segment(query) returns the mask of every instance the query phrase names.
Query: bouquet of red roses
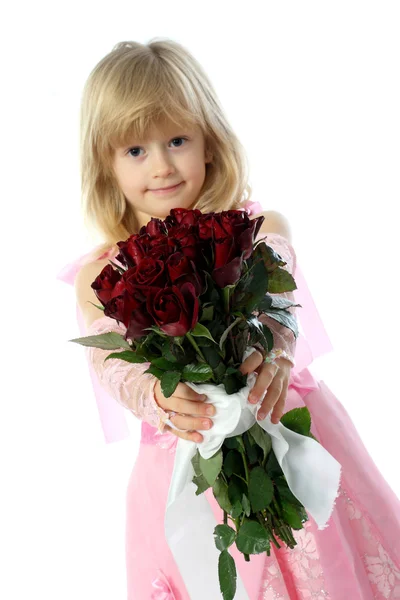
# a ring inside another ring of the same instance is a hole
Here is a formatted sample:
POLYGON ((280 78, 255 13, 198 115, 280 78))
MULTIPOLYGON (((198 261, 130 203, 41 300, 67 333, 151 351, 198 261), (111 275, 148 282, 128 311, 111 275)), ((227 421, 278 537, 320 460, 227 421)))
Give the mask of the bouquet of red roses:
MULTIPOLYGON (((282 459, 290 443, 317 442, 310 431, 311 419, 307 408, 295 409, 286 413, 277 425, 272 425, 268 416, 261 424, 247 414, 244 426, 240 419, 244 413, 250 375, 243 375, 239 369, 246 350, 257 344, 268 353, 273 347, 273 333, 258 318, 262 312, 299 335, 296 320, 287 308, 298 305, 284 298, 270 296, 297 289, 293 276, 282 267, 287 263, 263 240, 255 241, 264 217, 250 219, 245 211, 231 210, 218 213, 176 208, 163 220, 154 218, 136 234, 118 243, 120 253, 101 272, 91 285, 105 314, 126 326, 124 337, 114 332, 70 340, 83 345, 121 351, 110 354, 106 359, 115 358, 130 362, 150 362, 147 372, 159 378, 164 397, 172 396, 179 382, 186 382, 198 392, 220 390, 218 412, 230 418, 222 419, 219 431, 205 432, 203 443, 199 445, 179 439, 179 443, 194 448, 185 456, 190 458, 197 496, 212 486, 213 493, 224 514, 224 522, 214 528, 215 544, 220 552, 218 569, 220 590, 225 600, 233 599, 236 591, 236 566, 227 548, 234 543, 247 560, 254 554, 266 551, 270 556, 270 543, 280 548, 277 537, 291 549, 296 543, 292 531, 301 529, 308 518, 305 507, 294 493, 295 485, 289 485, 290 464, 282 459), (224 423, 236 414, 234 426, 224 429, 224 423), (214 437, 207 448, 207 435, 214 437), (200 390, 194 386, 208 384, 200 390)), ((256 407, 248 405, 247 410, 255 411, 256 407)))

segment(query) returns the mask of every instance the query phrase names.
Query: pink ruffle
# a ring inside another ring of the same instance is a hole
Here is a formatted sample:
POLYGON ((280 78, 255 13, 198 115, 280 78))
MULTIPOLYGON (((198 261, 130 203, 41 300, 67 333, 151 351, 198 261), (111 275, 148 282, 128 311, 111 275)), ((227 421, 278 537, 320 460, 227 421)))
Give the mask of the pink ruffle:
POLYGON ((153 580, 152 585, 154 589, 151 595, 151 600, 177 600, 165 576, 161 570, 157 570, 157 577, 153 580))

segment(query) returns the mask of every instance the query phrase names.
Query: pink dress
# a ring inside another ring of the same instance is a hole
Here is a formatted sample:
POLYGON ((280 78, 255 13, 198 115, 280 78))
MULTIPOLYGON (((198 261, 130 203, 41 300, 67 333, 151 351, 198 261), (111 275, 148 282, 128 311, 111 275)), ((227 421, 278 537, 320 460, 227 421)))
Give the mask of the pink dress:
MULTIPOLYGON (((294 532, 297 544, 293 550, 271 546, 271 555, 252 555, 250 562, 245 562, 243 555, 231 546, 230 550, 250 600, 400 600, 400 502, 373 462, 345 408, 322 380, 317 381, 307 367, 319 356, 333 350, 300 268, 297 263, 294 275, 298 288, 294 293, 295 300, 304 307, 296 311, 301 330, 295 352, 296 366, 292 369, 285 408, 285 412, 293 408, 308 406, 312 420, 312 432, 326 449, 342 466, 341 483, 333 512, 326 528, 320 531, 311 517, 303 530, 294 532)), ((178 438, 168 432, 159 435, 156 428, 142 420, 139 452, 128 483, 126 499, 126 563, 128 600, 191 600, 164 535, 164 516, 178 438)), ((106 442, 118 441, 129 435, 124 408, 112 399, 99 384, 95 374, 89 366, 106 442)), ((57 277, 71 284, 88 254, 66 266, 57 277)), ((210 489, 205 492, 218 524, 223 522, 223 514, 210 489)), ((77 316, 81 331, 85 335, 82 317, 77 307, 77 316)), ((252 206, 258 214, 262 209, 258 203, 249 203, 250 213, 252 206)))

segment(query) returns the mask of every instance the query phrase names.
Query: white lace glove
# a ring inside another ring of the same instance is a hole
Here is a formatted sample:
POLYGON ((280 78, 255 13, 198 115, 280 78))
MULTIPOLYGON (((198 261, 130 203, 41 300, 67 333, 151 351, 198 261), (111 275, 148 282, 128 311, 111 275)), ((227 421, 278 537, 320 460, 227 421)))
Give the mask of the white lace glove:
MULTIPOLYGON (((92 365, 103 388, 121 405, 128 409, 138 418, 148 423, 163 433, 166 420, 170 417, 158 404, 154 396, 154 389, 157 379, 153 374, 143 372, 150 366, 150 362, 140 363, 130 363, 117 358, 105 359, 112 351, 93 347, 85 347, 88 359, 92 365)), ((126 329, 123 324, 119 325, 116 320, 109 317, 103 316, 92 323, 85 336, 96 335, 113 331, 122 335, 126 334, 126 329)))

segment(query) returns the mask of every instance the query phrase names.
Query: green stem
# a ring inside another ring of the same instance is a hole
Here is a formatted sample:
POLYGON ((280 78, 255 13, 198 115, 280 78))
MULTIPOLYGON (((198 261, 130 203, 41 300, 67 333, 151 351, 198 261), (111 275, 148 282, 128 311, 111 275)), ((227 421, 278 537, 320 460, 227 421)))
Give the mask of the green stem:
POLYGON ((224 301, 224 306, 225 312, 228 316, 230 313, 230 288, 228 287, 224 287, 226 288, 222 288, 223 297, 224 301))
POLYGON ((187 332, 186 335, 190 342, 192 344, 196 351, 201 357, 205 363, 207 362, 203 354, 197 344, 194 338, 190 332, 187 332))
MULTIPOLYGON (((202 360, 205 364, 208 364, 204 356, 191 333, 187 331, 186 335, 187 339, 189 339, 190 342, 202 360)), ((212 381, 216 381, 214 376, 212 372, 211 377, 212 381)))
POLYGON ((249 484, 249 473, 248 469, 247 464, 245 453, 241 445, 239 448, 239 450, 242 456, 244 466, 246 477, 246 482, 248 486, 249 484))
POLYGON ((276 539, 273 534, 273 531, 271 525, 267 522, 263 518, 259 513, 256 513, 257 518, 262 526, 268 531, 269 535, 275 546, 279 549, 280 549, 280 545, 276 539))

